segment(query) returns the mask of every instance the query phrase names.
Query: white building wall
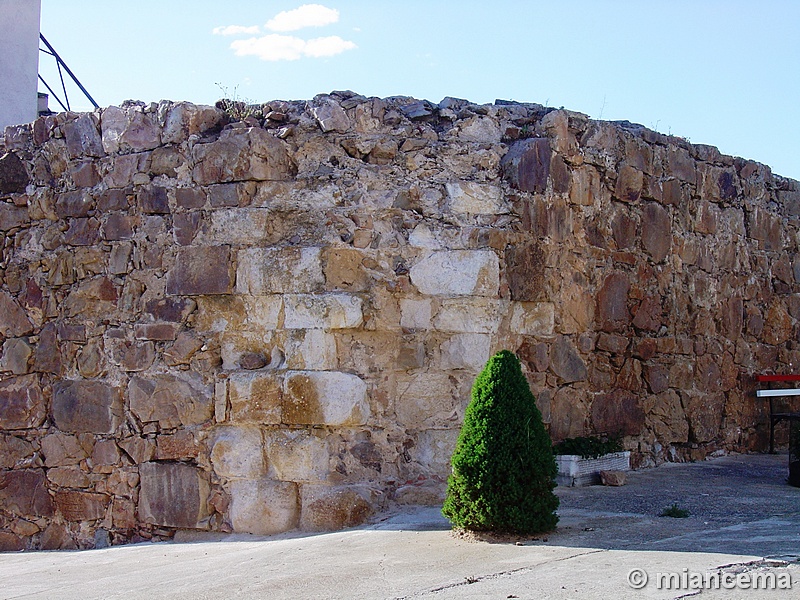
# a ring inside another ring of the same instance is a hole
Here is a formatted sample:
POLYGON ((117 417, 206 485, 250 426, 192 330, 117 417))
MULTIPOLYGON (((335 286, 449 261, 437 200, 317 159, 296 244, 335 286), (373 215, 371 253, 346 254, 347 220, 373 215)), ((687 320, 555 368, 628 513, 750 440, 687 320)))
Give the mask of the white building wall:
POLYGON ((6 126, 31 122, 38 116, 37 106, 40 11, 41 0, 0 0, 0 136, 6 126))

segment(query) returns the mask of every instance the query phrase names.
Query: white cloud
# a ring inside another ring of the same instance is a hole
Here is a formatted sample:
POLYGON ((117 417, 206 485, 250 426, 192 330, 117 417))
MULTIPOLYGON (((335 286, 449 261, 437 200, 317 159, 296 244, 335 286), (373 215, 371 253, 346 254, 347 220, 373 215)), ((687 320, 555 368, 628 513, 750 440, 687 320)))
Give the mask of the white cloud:
POLYGON ((259 26, 244 26, 233 25, 229 26, 222 26, 214 28, 211 32, 215 35, 221 35, 225 36, 236 35, 256 35, 261 32, 259 26))
POLYGON ((231 43, 231 47, 237 56, 255 56, 265 61, 297 60, 305 56, 315 58, 332 56, 357 47, 354 43, 335 36, 312 39, 307 41, 297 37, 273 34, 260 37, 254 37, 243 40, 237 40, 231 43))
POLYGON ((357 47, 355 43, 345 40, 338 36, 329 36, 312 39, 307 41, 304 50, 305 55, 311 57, 315 58, 333 56, 357 47))
POLYGON ((270 30, 282 32, 293 31, 307 27, 317 27, 331 24, 337 22, 339 18, 339 11, 319 4, 307 4, 289 11, 282 11, 266 23, 266 28, 270 30))

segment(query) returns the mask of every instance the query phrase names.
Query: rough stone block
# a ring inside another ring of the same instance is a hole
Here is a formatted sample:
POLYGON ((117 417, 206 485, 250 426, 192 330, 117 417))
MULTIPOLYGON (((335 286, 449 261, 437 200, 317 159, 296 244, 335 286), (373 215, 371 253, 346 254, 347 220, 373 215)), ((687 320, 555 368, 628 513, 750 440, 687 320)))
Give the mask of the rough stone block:
POLYGON ((243 423, 250 422, 265 424, 281 424, 282 382, 274 372, 236 372, 231 374, 228 380, 231 417, 232 422, 243 423))
POLYGON ((397 375, 397 389, 394 402, 394 410, 399 424, 410 429, 425 429, 433 427, 457 427, 462 419, 464 410, 469 399, 469 392, 465 380, 460 382, 449 372, 438 371, 428 373, 424 372, 401 374, 397 375))
POLYGON ((147 377, 139 376, 132 378, 128 386, 128 393, 131 411, 143 422, 158 422, 161 427, 166 429, 189 425, 198 425, 210 420, 213 414, 213 402, 211 386, 204 384, 200 375, 190 371, 177 374, 166 374, 147 377))
POLYGON ((0 290, 0 333, 5 337, 17 337, 29 334, 33 331, 33 327, 25 311, 7 292, 0 290))
POLYGON ((261 431, 258 427, 246 426, 223 426, 215 429, 212 435, 210 458, 215 473, 221 477, 232 478, 248 478, 253 479, 263 477, 266 473, 267 466, 264 454, 264 445, 261 431))
POLYGON ((545 292, 545 276, 546 256, 541 244, 536 240, 517 244, 507 248, 505 254, 506 274, 512 299, 518 301, 534 301, 542 299, 545 292))
POLYGON ((432 303, 430 299, 409 299, 405 298, 400 300, 401 319, 400 323, 401 327, 411 329, 430 329, 432 326, 432 303))
POLYGON ((0 194, 24 194, 30 179, 28 173, 22 160, 14 152, 5 152, 0 157, 0 194))
POLYGON ((319 485, 303 485, 301 492, 302 507, 299 525, 301 529, 308 531, 331 531, 359 525, 365 522, 374 511, 367 492, 361 488, 340 486, 332 487, 319 485))
POLYGON ((359 377, 346 373, 330 371, 289 371, 286 376, 284 384, 283 409, 283 423, 295 425, 330 425, 351 426, 364 424, 369 416, 369 405, 367 399, 367 385, 359 377))
POLYGON ((584 362, 579 355, 569 338, 565 336, 558 336, 554 344, 550 353, 550 369, 566 383, 585 380, 588 373, 584 362))
POLYGON ((284 327, 288 329, 339 329, 354 328, 360 326, 363 320, 362 309, 362 301, 360 297, 346 294, 332 293, 323 295, 288 294, 284 296, 284 327))
POLYGON ((58 487, 75 489, 76 488, 89 488, 91 484, 88 475, 77 466, 65 466, 61 467, 55 467, 47 469, 47 477, 50 482, 58 487))
POLYGON ((192 155, 195 166, 192 173, 194 181, 200 185, 205 185, 224 182, 252 180, 285 180, 293 177, 293 166, 289 157, 286 144, 263 129, 257 127, 253 128, 224 130, 217 141, 203 144, 195 144, 192 155))
POLYGON ((19 468, 29 466, 41 466, 40 459, 35 459, 33 445, 29 442, 23 439, 10 435, 0 434, 0 469, 8 469, 19 468))
POLYGON ((0 505, 4 510, 23 517, 51 517, 54 513, 53 501, 47 491, 45 475, 43 469, 26 469, 13 471, 0 472, 0 505))
POLYGON ((167 294, 174 295, 196 295, 231 294, 233 287, 230 250, 229 246, 209 246, 207 247, 185 247, 178 250, 173 268, 168 272, 166 288, 167 294))
POLYGON ((9 203, 4 202, 0 202, 0 231, 8 231, 12 229, 17 228, 30 223, 29 213, 27 207, 19 207, 9 203))
POLYGON ((434 319, 434 328, 441 331, 471 333, 493 333, 497 331, 500 325, 506 303, 496 300, 479 298, 454 298, 442 300, 440 309, 434 319))
POLYGON ((275 431, 268 434, 266 448, 269 466, 269 476, 276 480, 300 482, 317 482, 325 480, 329 473, 330 452, 325 439, 307 431, 287 430, 289 431, 275 431))
POLYGON ((70 158, 75 158, 83 156, 87 156, 100 157, 104 155, 102 141, 98 125, 98 120, 94 113, 80 115, 77 119, 75 119, 63 125, 63 129, 68 153, 70 158))
POLYGON ((161 142, 160 130, 155 113, 145 113, 141 106, 132 106, 125 108, 110 106, 102 111, 101 117, 102 147, 109 154, 119 152, 125 153, 151 150, 159 146, 161 142))
POLYGON ((453 369, 464 369, 475 372, 479 372, 490 357, 491 345, 491 336, 487 334, 470 333, 454 334, 441 345, 441 367, 446 370, 453 369))
POLYGON ((55 493, 55 504, 60 514, 68 521, 80 522, 87 521, 92 521, 104 518, 106 509, 109 503, 109 497, 103 494, 64 490, 55 493))
POLYGON ((423 294, 451 296, 455 295, 488 296, 493 297, 497 295, 499 287, 499 261, 496 254, 489 250, 438 251, 416 263, 410 270, 411 281, 423 294))
POLYGON ((448 197, 448 206, 450 211, 456 213, 479 214, 498 214, 507 213, 509 209, 499 185, 460 181, 446 184, 446 189, 448 197))
POLYGON ((511 330, 516 333, 524 335, 531 335, 539 337, 548 337, 553 335, 555 324, 555 304, 548 302, 513 302, 511 313, 511 330))
POLYGON ((89 453, 76 436, 62 433, 56 431, 41 438, 41 447, 45 465, 49 468, 61 466, 66 466, 77 465, 88 457, 89 453))
POLYGON ((207 474, 193 466, 177 463, 155 463, 149 462, 139 465, 140 483, 138 510, 139 520, 144 523, 170 527, 189 528, 204 528, 203 521, 210 515, 207 503, 209 486, 207 474))
POLYGON ((287 332, 287 338, 283 346, 287 368, 294 370, 315 370, 324 371, 335 370, 338 365, 338 358, 336 340, 333 334, 322 329, 300 329, 287 332))
POLYGON ((602 329, 609 332, 620 331, 629 325, 631 317, 627 304, 630 287, 630 282, 626 273, 616 272, 607 276, 597 296, 597 316, 602 329))
POLYGON ((626 482, 626 474, 624 471, 610 470, 604 470, 599 472, 602 485, 609 486, 623 486, 626 482))
POLYGON ((63 380, 54 384, 53 391, 52 411, 56 426, 63 432, 82 432, 102 434, 114 433, 122 420, 123 413, 121 396, 118 388, 101 381, 75 380, 77 381, 63 380))
POLYGON ((352 292, 364 291, 368 288, 370 280, 362 265, 365 254, 359 250, 351 249, 332 248, 324 252, 324 272, 328 289, 341 290, 352 292))
POLYGON ((303 248, 288 247, 290 248, 256 248, 239 251, 236 292, 242 294, 260 295, 282 293, 309 293, 321 291, 326 283, 322 265, 320 248, 307 247, 303 248))
POLYGON ((645 422, 645 415, 640 406, 638 396, 623 390, 616 390, 610 393, 597 395, 592 404, 592 419, 595 431, 612 435, 620 435, 627 436, 640 434, 645 422))
POLYGON ((501 161, 501 165, 504 178, 514 187, 522 191, 541 193, 545 192, 549 176, 552 152, 549 140, 545 138, 528 138, 514 143, 501 161))
POLYGON ((669 253, 672 242, 672 234, 671 219, 669 213, 663 206, 654 202, 651 202, 646 204, 642 213, 642 245, 645 251, 652 257, 655 262, 661 262, 669 253))
POLYGON ((47 406, 37 375, 25 375, 18 377, 12 377, 0 382, 0 428, 7 430, 35 428, 42 425, 47 415, 47 406))
POLYGON ((280 533, 296 528, 300 517, 300 503, 297 483, 279 482, 260 479, 262 480, 237 480, 230 483, 229 489, 231 498, 230 509, 231 524, 235 532, 249 533, 259 535, 268 535, 280 533))

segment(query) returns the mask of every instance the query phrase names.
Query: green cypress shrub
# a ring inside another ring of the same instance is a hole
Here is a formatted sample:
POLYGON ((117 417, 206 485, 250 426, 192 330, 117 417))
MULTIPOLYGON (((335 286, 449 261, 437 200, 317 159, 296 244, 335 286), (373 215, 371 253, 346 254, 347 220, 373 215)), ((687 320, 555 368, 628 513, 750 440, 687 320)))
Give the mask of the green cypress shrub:
POLYGON ((553 530, 559 520, 555 512, 560 501, 553 492, 557 470, 550 439, 545 429, 542 418, 516 356, 508 350, 502 350, 490 359, 475 381, 462 428, 451 460, 452 470, 442 511, 455 527, 476 531, 493 531, 524 534, 531 534, 553 530))

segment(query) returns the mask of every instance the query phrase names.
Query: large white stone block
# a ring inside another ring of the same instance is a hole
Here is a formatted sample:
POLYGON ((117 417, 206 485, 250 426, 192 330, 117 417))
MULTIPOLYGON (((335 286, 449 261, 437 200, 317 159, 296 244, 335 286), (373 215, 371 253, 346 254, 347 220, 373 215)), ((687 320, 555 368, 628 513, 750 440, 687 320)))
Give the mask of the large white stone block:
POLYGON ((554 335, 555 317, 555 304, 547 302, 512 302, 511 328, 514 333, 544 337, 550 336, 554 335))
POLYGON ((431 329, 432 307, 432 301, 429 299, 400 299, 401 321, 401 326, 405 328, 414 329, 431 329))
POLYGON ((445 371, 399 374, 397 378, 395 401, 395 414, 400 425, 412 429, 424 429, 432 427, 457 427, 463 416, 463 410, 469 398, 468 386, 445 371))
POLYGON ((362 301, 358 296, 340 293, 322 295, 288 294, 284 297, 284 327, 288 329, 341 329, 358 327, 363 322, 362 301))
POLYGON ((491 335, 476 333, 462 333, 454 335, 441 345, 441 365, 443 369, 464 369, 478 373, 489 359, 491 350, 491 335))
POLYGON ((501 188, 495 185, 460 181, 446 184, 450 211, 457 213, 480 214, 502 214, 508 212, 508 207, 503 196, 501 188))
POLYGON ((410 271, 411 282, 424 294, 450 296, 459 295, 482 296, 496 296, 499 288, 499 261, 497 256, 492 250, 456 250, 435 252, 415 264, 410 271))
POLYGON ((260 479, 258 480, 237 480, 230 483, 229 492, 231 497, 230 512, 231 524, 235 532, 268 535, 280 533, 296 528, 299 522, 300 506, 298 487, 295 483, 260 479))
POLYGON ((289 371, 285 378, 283 404, 283 421, 287 424, 320 425, 361 425, 365 423, 370 413, 367 397, 367 387, 365 382, 355 375, 332 371, 289 371))
POLYGON ((301 516, 299 525, 301 529, 309 531, 331 531, 362 524, 374 511, 369 490, 361 486, 345 486, 303 485, 301 491, 301 516))
POLYGON ((230 478, 248 478, 253 479, 263 477, 266 473, 266 463, 262 435, 260 428, 246 426, 242 427, 224 426, 216 429, 211 436, 211 448, 210 459, 215 472, 221 477, 230 478))
POLYGON ((325 282, 320 247, 289 248, 252 248, 239 251, 238 260, 236 292, 242 294, 263 295, 281 293, 310 293, 323 289, 325 282))
POLYGON ((305 430, 286 430, 270 432, 267 436, 266 450, 269 464, 269 476, 277 480, 301 482, 318 482, 326 480, 329 470, 329 450, 325 439, 316 436, 305 430))
POLYGON ((440 308, 434 320, 434 327, 440 331, 471 333, 493 333, 497 331, 500 325, 507 302, 485 298, 451 298, 442 300, 440 308))
POLYGON ((334 335, 322 329, 307 329, 303 330, 288 330, 284 348, 286 367, 293 370, 314 370, 327 371, 336 369, 338 361, 336 342, 334 335))

